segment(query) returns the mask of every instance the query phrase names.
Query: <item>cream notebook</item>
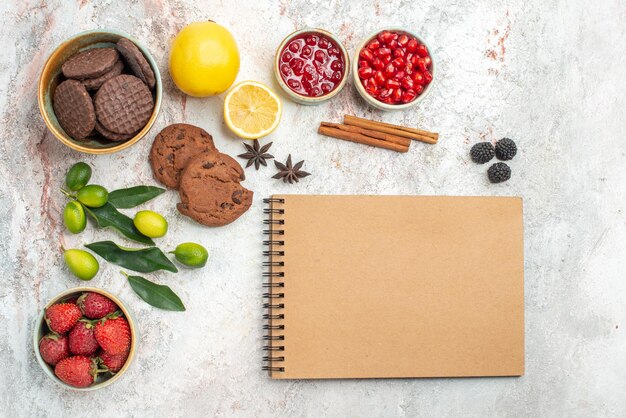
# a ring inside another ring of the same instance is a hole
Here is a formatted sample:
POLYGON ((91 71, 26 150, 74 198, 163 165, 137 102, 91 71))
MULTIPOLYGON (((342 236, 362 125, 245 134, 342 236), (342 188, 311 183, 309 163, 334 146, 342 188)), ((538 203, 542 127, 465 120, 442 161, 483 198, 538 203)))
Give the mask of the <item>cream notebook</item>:
POLYGON ((265 294, 265 368, 274 379, 444 377, 478 376, 516 376, 524 374, 524 308, 522 199, 510 197, 341 196, 275 195, 267 201, 267 252, 265 294))

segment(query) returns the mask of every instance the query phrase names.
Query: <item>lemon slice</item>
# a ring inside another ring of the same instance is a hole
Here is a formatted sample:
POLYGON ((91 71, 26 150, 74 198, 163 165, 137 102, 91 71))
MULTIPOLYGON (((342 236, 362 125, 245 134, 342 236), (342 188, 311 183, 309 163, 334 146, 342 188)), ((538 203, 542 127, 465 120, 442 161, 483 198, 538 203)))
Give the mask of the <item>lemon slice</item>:
POLYGON ((282 113, 282 104, 280 98, 264 84, 252 81, 244 81, 233 87, 226 97, 224 103, 224 118, 227 125, 231 131, 241 138, 252 139, 257 139, 266 136, 275 130, 280 121, 282 113))

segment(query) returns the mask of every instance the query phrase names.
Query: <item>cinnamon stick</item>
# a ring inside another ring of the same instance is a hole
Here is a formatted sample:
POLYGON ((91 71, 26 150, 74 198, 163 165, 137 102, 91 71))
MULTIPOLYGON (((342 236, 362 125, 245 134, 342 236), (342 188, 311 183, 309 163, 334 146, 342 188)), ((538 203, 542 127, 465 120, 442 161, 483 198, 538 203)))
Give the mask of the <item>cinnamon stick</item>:
POLYGON ((403 145, 367 136, 360 133, 346 131, 335 127, 320 125, 318 132, 319 134, 335 138, 357 143, 383 148, 403 153, 408 152, 408 146, 403 145))
POLYGON ((345 131, 354 133, 358 133, 366 136, 394 143, 408 147, 412 141, 408 138, 402 137, 382 132, 361 128, 362 127, 344 125, 335 123, 325 122, 321 122, 321 126, 336 128, 345 131))
POLYGON ((432 144, 437 143, 439 134, 419 129, 390 124, 366 119, 350 115, 344 115, 344 125, 354 126, 386 133, 397 136, 404 137, 432 144))

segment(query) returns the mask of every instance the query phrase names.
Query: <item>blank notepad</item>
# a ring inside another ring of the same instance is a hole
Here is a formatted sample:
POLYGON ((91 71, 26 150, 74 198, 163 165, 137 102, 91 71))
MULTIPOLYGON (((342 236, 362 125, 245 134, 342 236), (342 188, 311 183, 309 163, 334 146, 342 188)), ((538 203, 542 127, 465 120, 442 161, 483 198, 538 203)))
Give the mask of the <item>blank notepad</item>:
POLYGON ((266 298, 266 368, 274 379, 443 377, 480 376, 515 376, 524 374, 524 311, 522 199, 510 197, 337 196, 276 195, 269 199, 268 280, 266 298))

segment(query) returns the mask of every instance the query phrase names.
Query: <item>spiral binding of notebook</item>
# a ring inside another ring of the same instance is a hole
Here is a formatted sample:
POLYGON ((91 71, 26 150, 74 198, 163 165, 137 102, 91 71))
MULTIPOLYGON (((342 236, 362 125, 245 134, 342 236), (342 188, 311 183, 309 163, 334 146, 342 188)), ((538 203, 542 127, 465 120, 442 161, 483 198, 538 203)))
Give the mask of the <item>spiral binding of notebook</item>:
POLYGON ((263 231, 268 238, 263 243, 267 248, 262 254, 268 259, 263 264, 264 270, 263 275, 264 281, 263 286, 266 290, 263 294, 263 307, 266 312, 262 317, 267 323, 263 326, 264 334, 263 339, 265 343, 263 350, 269 353, 263 359, 264 365, 262 369, 271 373, 284 372, 285 368, 281 364, 286 358, 281 354, 285 348, 283 344, 284 334, 280 331, 284 330, 284 302, 283 304, 284 294, 281 290, 285 285, 283 280, 284 274, 282 270, 284 253, 284 241, 279 238, 285 233, 282 227, 284 220, 280 218, 284 213, 284 209, 279 206, 285 203, 284 199, 276 198, 269 198, 262 201, 270 206, 263 211, 269 217, 262 222, 270 228, 263 231))

